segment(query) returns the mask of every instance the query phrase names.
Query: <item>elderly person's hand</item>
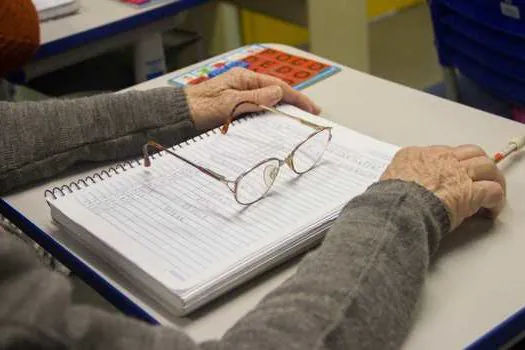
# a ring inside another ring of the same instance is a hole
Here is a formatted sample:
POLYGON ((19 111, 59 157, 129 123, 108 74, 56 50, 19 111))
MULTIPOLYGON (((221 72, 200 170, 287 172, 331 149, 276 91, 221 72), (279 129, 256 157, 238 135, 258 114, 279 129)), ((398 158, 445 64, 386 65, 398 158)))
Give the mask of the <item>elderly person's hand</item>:
MULTIPOLYGON (((218 77, 194 86, 186 88, 188 102, 195 125, 200 130, 212 128, 224 123, 232 117, 231 113, 237 104, 246 101, 264 105, 272 106, 282 101, 296 106, 310 113, 319 114, 320 110, 308 97, 296 91, 280 79, 260 74, 241 68, 235 68, 230 71, 218 77)), ((254 104, 244 104, 237 109, 234 116, 249 112, 254 112, 259 110, 254 104)))
POLYGON ((452 231, 456 228, 467 218, 481 211, 495 218, 504 206, 505 198, 505 179, 495 164, 479 146, 466 145, 457 147, 436 146, 423 148, 415 147, 404 148, 397 153, 390 165, 382 176, 380 180, 398 179, 406 181, 415 182, 433 192, 444 204, 448 210, 452 231))

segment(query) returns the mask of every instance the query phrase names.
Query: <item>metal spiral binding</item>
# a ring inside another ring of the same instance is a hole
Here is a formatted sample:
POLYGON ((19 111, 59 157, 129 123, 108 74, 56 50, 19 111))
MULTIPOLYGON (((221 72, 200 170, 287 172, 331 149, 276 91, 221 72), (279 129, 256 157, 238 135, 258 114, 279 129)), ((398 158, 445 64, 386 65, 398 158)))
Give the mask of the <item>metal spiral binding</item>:
MULTIPOLYGON (((128 170, 129 169, 141 164, 140 160, 133 160, 121 163, 113 167, 101 171, 92 175, 72 182, 68 185, 65 185, 46 190, 43 195, 47 199, 51 198, 55 200, 72 193, 76 190, 80 190, 89 186, 105 180, 128 170)), ((183 145, 189 146, 189 145, 205 138, 219 133, 219 129, 216 128, 194 137, 170 148, 172 150, 183 148, 183 145)), ((230 126, 234 126, 265 112, 254 112, 242 118, 237 119, 232 122, 230 126)), ((157 156, 161 157, 164 155, 164 152, 158 152, 151 155, 150 157, 154 160, 157 156)))
POLYGON ((57 199, 73 192, 105 180, 115 175, 118 175, 142 163, 138 160, 132 160, 130 161, 121 163, 113 167, 106 169, 87 177, 79 179, 70 183, 70 184, 52 188, 45 191, 43 196, 47 199, 57 199))

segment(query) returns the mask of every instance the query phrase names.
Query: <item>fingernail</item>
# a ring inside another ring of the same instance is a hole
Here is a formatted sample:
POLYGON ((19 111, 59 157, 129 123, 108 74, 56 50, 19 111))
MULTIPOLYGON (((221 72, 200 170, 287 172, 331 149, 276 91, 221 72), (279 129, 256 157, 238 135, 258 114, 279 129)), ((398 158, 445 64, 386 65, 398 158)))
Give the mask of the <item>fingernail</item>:
POLYGON ((283 91, 280 86, 273 86, 270 92, 269 93, 271 99, 274 100, 280 101, 282 99, 283 95, 283 91))

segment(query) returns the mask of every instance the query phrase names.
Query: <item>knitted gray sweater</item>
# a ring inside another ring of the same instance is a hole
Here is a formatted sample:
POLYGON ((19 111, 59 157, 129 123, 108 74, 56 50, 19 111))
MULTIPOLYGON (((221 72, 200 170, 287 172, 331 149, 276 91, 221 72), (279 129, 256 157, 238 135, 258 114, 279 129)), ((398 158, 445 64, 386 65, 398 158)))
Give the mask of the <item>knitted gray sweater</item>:
MULTIPOLYGON (((272 349, 395 349, 400 347, 411 326, 413 313, 423 284, 430 258, 437 248, 442 237, 449 229, 448 216, 442 203, 431 193, 416 184, 397 181, 388 181, 375 184, 348 204, 320 247, 303 259, 295 275, 265 298, 219 340, 198 344, 177 329, 151 326, 119 315, 110 314, 87 306, 72 305, 70 299, 71 287, 67 279, 40 266, 30 250, 7 235, 0 235, 0 349, 272 349)), ((183 91, 164 88, 143 92, 134 92, 84 99, 14 104, 0 101, 0 193, 45 178, 49 178, 79 162, 121 159, 137 154, 146 139, 151 136, 165 144, 176 144, 195 133, 183 91)))

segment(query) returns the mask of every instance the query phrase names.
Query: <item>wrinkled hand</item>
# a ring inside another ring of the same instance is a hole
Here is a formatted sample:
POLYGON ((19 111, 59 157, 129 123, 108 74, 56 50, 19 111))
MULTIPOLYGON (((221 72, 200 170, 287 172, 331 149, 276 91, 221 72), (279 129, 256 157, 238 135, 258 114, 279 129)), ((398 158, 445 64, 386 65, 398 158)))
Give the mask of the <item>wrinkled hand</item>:
MULTIPOLYGON (((269 76, 260 74, 241 68, 235 68, 228 72, 203 83, 186 88, 187 98, 195 125, 200 130, 212 128, 224 123, 231 118, 231 114, 234 108, 238 103, 246 101, 269 106, 273 106, 282 101, 296 106, 310 113, 319 114, 320 110, 308 97, 296 91, 282 80, 269 76)), ((234 117, 244 113, 260 111, 256 105, 246 104, 239 107, 235 112, 234 117)))
POLYGON ((400 150, 382 176, 380 180, 397 179, 417 183, 434 193, 444 204, 448 211, 452 230, 456 228, 467 218, 479 212, 486 214, 491 217, 496 217, 504 206, 505 198, 505 179, 495 164, 479 146, 465 145, 457 147, 436 146, 423 148, 417 147, 411 147, 400 150))

